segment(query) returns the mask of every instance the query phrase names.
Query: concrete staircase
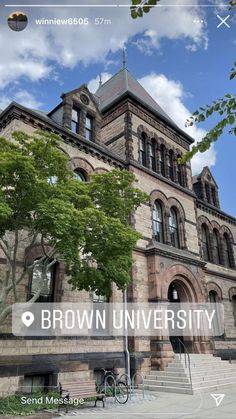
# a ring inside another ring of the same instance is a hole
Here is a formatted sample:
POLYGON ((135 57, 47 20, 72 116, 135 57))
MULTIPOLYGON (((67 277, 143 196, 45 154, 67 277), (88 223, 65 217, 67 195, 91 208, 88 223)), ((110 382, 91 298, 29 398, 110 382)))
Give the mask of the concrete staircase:
POLYGON ((145 390, 168 392, 188 394, 194 394, 195 391, 223 391, 225 387, 235 384, 236 386, 236 364, 231 364, 227 361, 223 361, 220 357, 215 357, 211 354, 189 354, 190 360, 190 364, 191 380, 190 378, 188 364, 188 358, 186 354, 186 366, 185 363, 185 357, 183 353, 181 357, 177 354, 173 360, 164 371, 151 370, 149 375, 146 375, 144 379, 144 386, 145 390))

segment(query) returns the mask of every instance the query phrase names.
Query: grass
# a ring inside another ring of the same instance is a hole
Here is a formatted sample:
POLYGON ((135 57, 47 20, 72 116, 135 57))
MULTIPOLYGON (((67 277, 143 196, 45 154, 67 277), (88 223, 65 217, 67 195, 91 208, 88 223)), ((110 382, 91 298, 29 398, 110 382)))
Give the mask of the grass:
MULTIPOLYGON (((25 417, 38 412, 42 411, 46 409, 49 410, 58 409, 59 407, 64 408, 64 406, 59 404, 55 402, 55 399, 60 398, 59 393, 55 392, 46 394, 44 393, 23 394, 19 395, 13 395, 5 397, 0 397, 0 415, 13 415, 25 417), (32 404, 24 404, 24 401, 23 396, 28 400, 33 399, 40 400, 40 402, 38 403, 34 401, 32 404), (53 402, 48 404, 47 399, 51 397, 53 398, 53 402)), ((68 407, 78 407, 82 405, 73 404, 69 404, 68 407)))

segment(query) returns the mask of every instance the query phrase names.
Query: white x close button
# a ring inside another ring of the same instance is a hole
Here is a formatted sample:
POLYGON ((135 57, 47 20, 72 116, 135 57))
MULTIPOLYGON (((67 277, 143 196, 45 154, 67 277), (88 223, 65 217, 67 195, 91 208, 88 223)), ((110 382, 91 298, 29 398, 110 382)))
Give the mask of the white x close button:
POLYGON ((227 21, 230 17, 230 15, 226 16, 228 17, 222 18, 221 16, 217 15, 218 19, 221 21, 217 27, 218 28, 219 28, 223 25, 224 25, 228 28, 230 28, 230 26, 227 22, 227 21))

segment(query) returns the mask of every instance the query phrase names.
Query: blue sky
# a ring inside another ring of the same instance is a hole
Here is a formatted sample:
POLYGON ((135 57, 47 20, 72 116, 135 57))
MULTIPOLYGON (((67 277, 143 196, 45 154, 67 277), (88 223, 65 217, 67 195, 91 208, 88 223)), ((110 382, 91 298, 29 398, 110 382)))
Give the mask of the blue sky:
MULTIPOLYGON (((230 29, 223 25, 218 29, 219 20, 217 14, 227 17, 227 9, 213 7, 205 8, 197 7, 200 2, 184 0, 173 2, 177 4, 196 5, 193 7, 157 8, 143 18, 136 21, 131 20, 128 8, 120 9, 43 9, 19 8, 27 13, 29 20, 28 28, 20 33, 14 33, 6 26, 6 19, 10 11, 15 11, 1 6, 1 16, 0 20, 1 32, 0 47, 2 51, 0 61, 0 108, 4 107, 13 99, 27 106, 38 108, 48 111, 59 103, 61 93, 77 87, 83 83, 89 83, 89 87, 95 88, 99 72, 103 73, 104 80, 121 68, 122 46, 126 47, 128 68, 131 72, 177 122, 183 128, 186 117, 199 106, 203 105, 228 92, 234 92, 235 81, 229 81, 229 74, 233 63, 236 59, 235 53, 236 45, 236 26, 234 21, 226 21, 231 25, 230 29), (35 19, 42 18, 88 17, 90 21, 89 26, 43 26, 35 25, 35 19), (94 25, 94 18, 102 16, 112 21, 110 25, 99 26, 94 25)), ((221 209, 236 216, 236 191, 234 187, 235 171, 236 140, 226 133, 209 153, 199 157, 193 164, 195 172, 208 163, 220 189, 221 209)), ((201 127, 194 128, 188 132, 198 140, 212 126, 216 119, 211 119, 201 127)), ((101 1, 91 0, 90 4, 102 3, 101 1)), ((46 0, 42 0, 41 4, 47 4, 46 0)), ((31 4, 28 0, 23 4, 31 4)), ((118 3, 114 0, 108 3, 118 3)), ((121 4, 130 2, 126 0, 121 4)), ((64 4, 73 2, 60 2, 64 4)))

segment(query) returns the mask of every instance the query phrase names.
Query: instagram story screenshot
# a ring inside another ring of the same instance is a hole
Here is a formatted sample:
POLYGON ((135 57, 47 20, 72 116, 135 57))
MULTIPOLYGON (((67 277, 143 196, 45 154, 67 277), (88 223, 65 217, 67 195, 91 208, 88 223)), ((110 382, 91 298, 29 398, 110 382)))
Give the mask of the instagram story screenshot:
POLYGON ((62 418, 165 419, 236 419, 236 93, 236 1, 225 0, 2 0, 0 7, 0 418, 58 419, 62 418))

